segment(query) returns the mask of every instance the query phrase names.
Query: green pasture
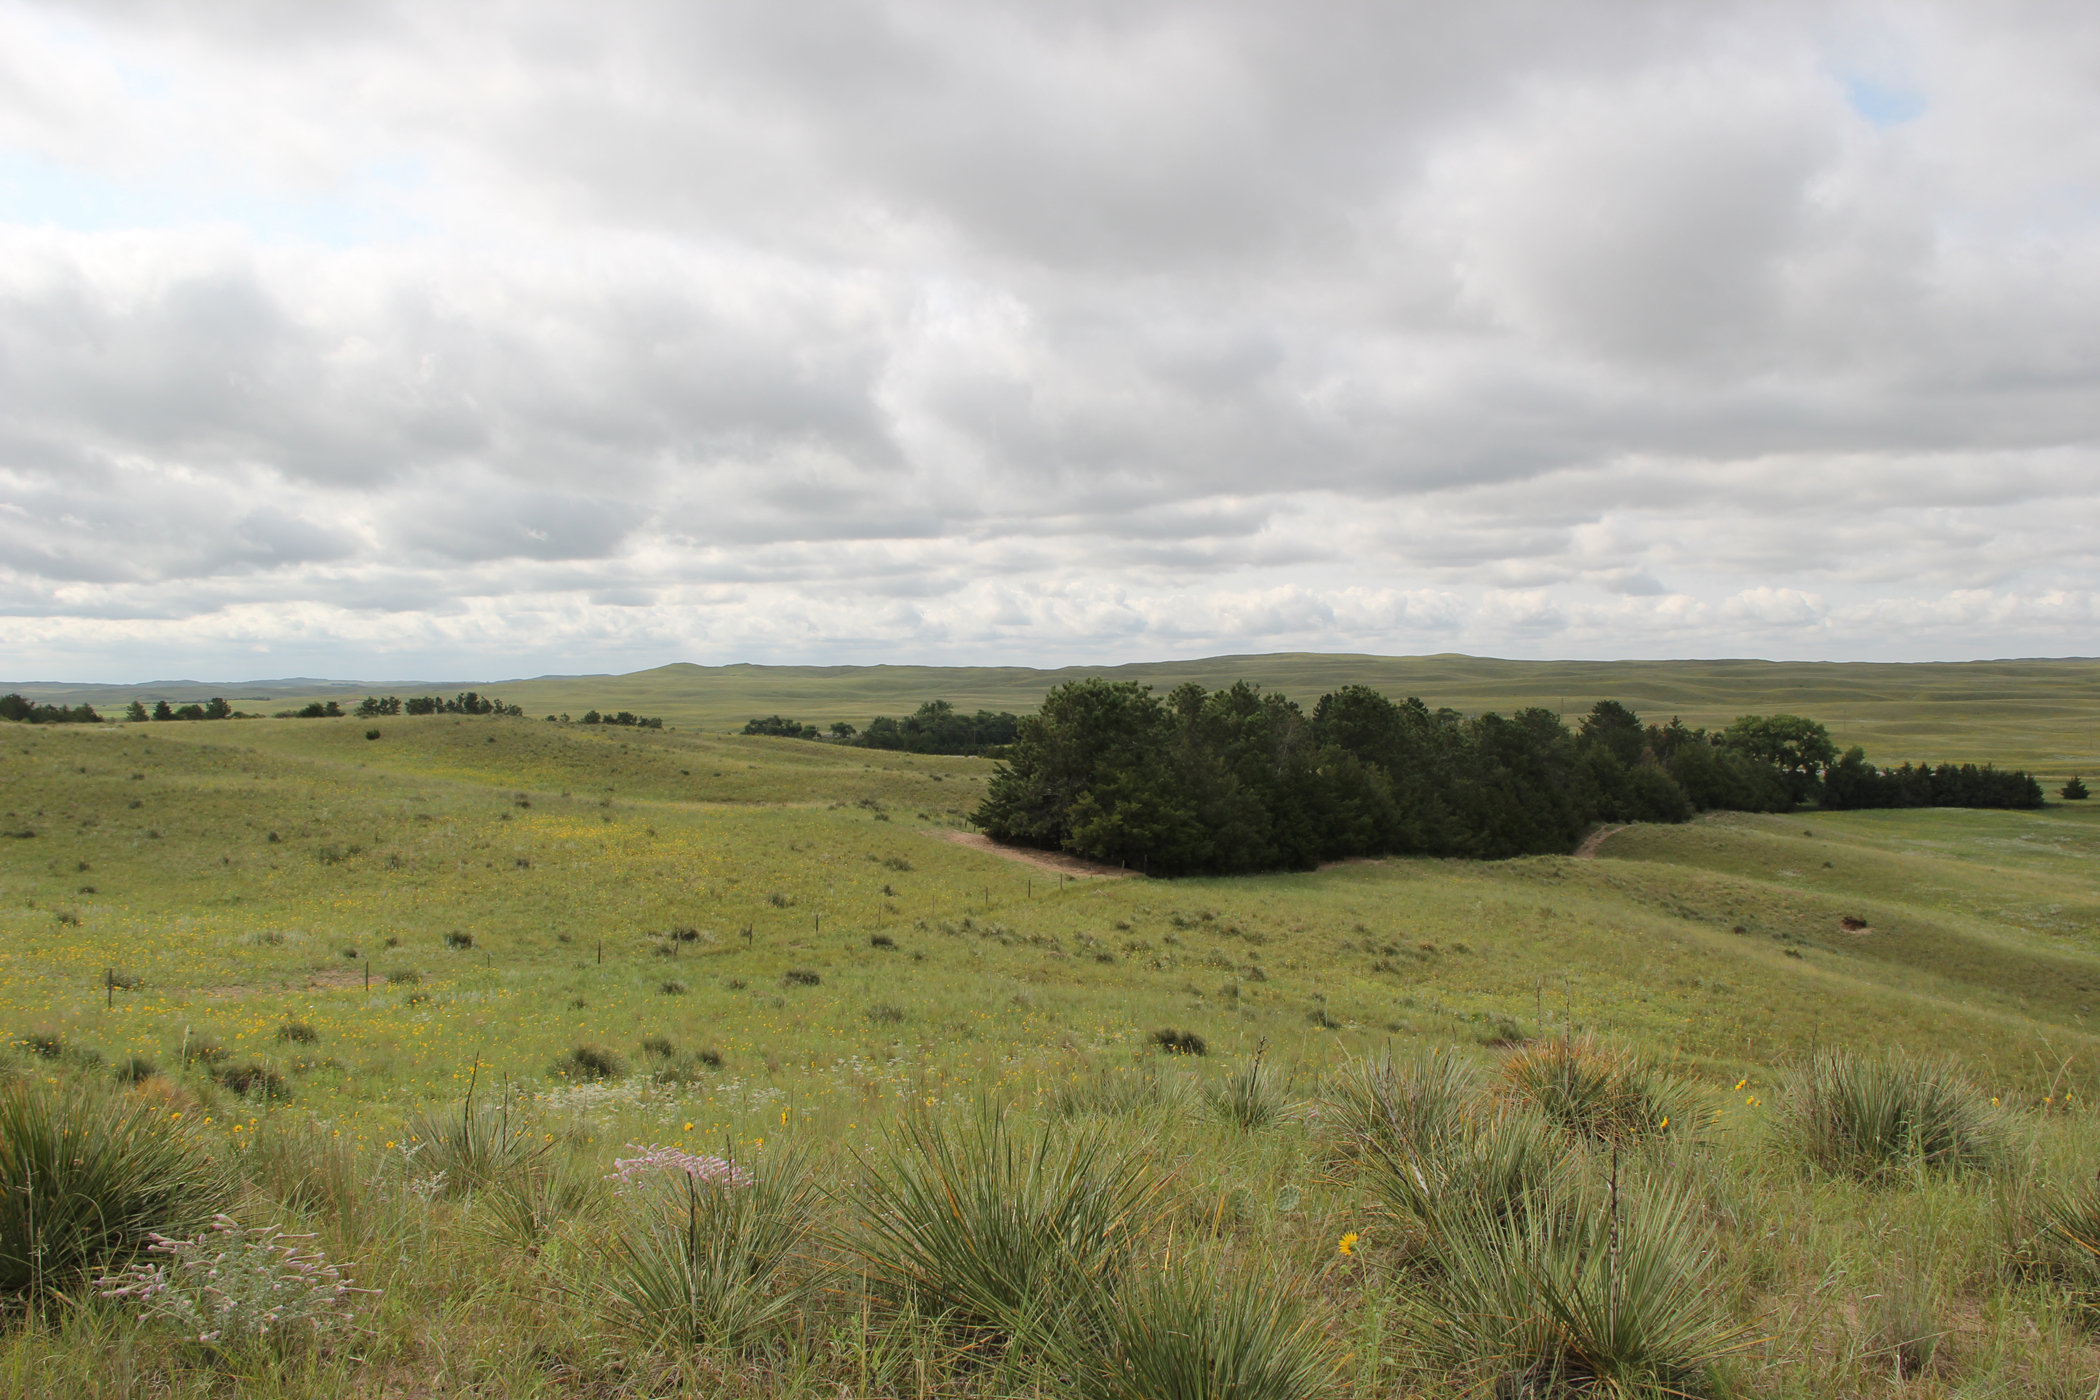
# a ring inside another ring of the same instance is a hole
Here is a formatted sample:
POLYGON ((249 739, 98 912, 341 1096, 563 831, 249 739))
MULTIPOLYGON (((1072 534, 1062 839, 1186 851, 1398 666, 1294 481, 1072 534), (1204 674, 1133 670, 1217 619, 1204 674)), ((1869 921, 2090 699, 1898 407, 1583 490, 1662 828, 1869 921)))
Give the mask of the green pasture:
MULTIPOLYGON (((2089 659, 1979 661, 1958 663, 1777 662, 1749 660, 1519 661, 1448 654, 1413 657, 1287 653, 1054 669, 1016 667, 669 665, 630 674, 396 684, 396 694, 476 688, 522 705, 530 715, 628 710, 681 728, 720 732, 773 712, 818 725, 908 713, 929 698, 944 698, 962 708, 1026 713, 1056 684, 1091 676, 1137 681, 1165 690, 1191 680, 1215 689, 1245 678, 1311 706, 1324 693, 1355 682, 1470 713, 1540 706, 1574 718, 1603 698, 1623 702, 1651 721, 1678 715, 1693 725, 1719 727, 1746 713, 1791 712, 1823 721, 1841 746, 1862 745, 1875 763, 1974 761, 2029 768, 2047 779, 2100 772, 2100 661, 2089 659)), ((131 698, 188 701, 223 693, 244 711, 278 710, 316 697, 354 703, 363 691, 293 686, 261 692, 212 685, 96 686, 24 683, 18 688, 40 702, 93 704, 115 713, 131 698)))

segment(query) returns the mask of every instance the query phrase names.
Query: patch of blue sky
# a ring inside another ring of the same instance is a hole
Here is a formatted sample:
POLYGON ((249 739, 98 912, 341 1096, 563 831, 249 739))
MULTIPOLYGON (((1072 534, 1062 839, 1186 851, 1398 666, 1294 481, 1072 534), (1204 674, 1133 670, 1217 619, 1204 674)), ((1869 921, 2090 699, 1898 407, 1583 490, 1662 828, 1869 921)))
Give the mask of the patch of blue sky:
POLYGON ((416 162, 399 162, 366 170, 350 189, 305 197, 261 193, 212 180, 168 176, 128 181, 19 152, 0 151, 0 223, 22 226, 52 226, 86 233, 232 224, 246 229, 263 242, 308 242, 342 248, 418 236, 430 230, 404 208, 403 197, 423 182, 423 172, 416 162))
POLYGON ((1857 114, 1876 126, 1891 127, 1912 121, 1924 113, 1928 105, 1923 94, 1906 84, 1885 82, 1863 77, 1841 78, 1848 103, 1857 114))

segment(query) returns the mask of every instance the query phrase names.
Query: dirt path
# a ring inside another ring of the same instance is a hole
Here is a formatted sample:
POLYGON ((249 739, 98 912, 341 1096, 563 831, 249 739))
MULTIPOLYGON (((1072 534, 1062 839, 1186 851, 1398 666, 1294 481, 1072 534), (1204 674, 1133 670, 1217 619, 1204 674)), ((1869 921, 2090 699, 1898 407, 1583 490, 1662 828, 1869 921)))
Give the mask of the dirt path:
POLYGON ((945 833, 945 839, 953 843, 1052 873, 1059 873, 1076 878, 1124 878, 1134 876, 1137 872, 1060 853, 1021 847, 1004 846, 979 833, 950 831, 945 833))
POLYGON ((1573 853, 1573 858, 1586 860, 1596 858, 1602 845, 1612 835, 1626 828, 1623 824, 1615 826, 1602 826, 1585 838, 1573 853))

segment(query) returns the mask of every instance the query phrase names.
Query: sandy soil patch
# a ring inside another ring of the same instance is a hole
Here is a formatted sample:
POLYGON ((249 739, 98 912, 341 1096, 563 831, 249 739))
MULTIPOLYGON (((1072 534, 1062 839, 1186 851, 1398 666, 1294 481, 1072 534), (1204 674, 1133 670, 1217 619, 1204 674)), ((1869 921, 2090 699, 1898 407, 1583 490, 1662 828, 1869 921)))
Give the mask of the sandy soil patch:
POLYGON ((945 833, 945 839, 953 843, 1046 871, 1077 878, 1122 878, 1135 876, 1137 872, 1056 852, 1002 845, 979 833, 950 831, 945 833))

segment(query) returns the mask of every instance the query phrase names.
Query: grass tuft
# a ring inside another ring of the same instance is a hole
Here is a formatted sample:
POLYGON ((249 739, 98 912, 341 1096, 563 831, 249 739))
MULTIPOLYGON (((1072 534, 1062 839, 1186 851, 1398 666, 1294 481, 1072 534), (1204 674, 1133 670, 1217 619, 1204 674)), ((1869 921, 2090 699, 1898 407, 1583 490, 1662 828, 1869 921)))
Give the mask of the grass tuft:
POLYGON ((1819 1170, 1865 1180, 1888 1179, 1919 1171, 1967 1171, 1987 1168, 1999 1158, 2003 1144, 2003 1128, 1984 1095, 1946 1064, 1916 1060, 1898 1051, 1869 1055, 1844 1049, 1821 1052, 1785 1076, 1781 1132, 1794 1149, 1819 1170))
POLYGON ((623 1058, 610 1049, 593 1044, 578 1044, 555 1061, 550 1071, 555 1078, 576 1081, 595 1082, 620 1078, 627 1072, 623 1058))
POLYGON ((1692 1088, 1642 1055, 1586 1033, 1527 1043, 1503 1056, 1502 1083, 1512 1097, 1533 1107, 1558 1128, 1605 1143, 1628 1144, 1673 1132, 1680 1136, 1694 1132, 1703 1116, 1692 1088))
POLYGON ((1099 1328, 1099 1345, 1073 1348, 1069 1368, 1080 1377, 1081 1393, 1104 1400, 1306 1400, 1326 1392, 1340 1362, 1317 1320, 1276 1288, 1273 1273, 1244 1271, 1228 1275, 1206 1262, 1179 1262, 1132 1279, 1119 1291, 1099 1328))

